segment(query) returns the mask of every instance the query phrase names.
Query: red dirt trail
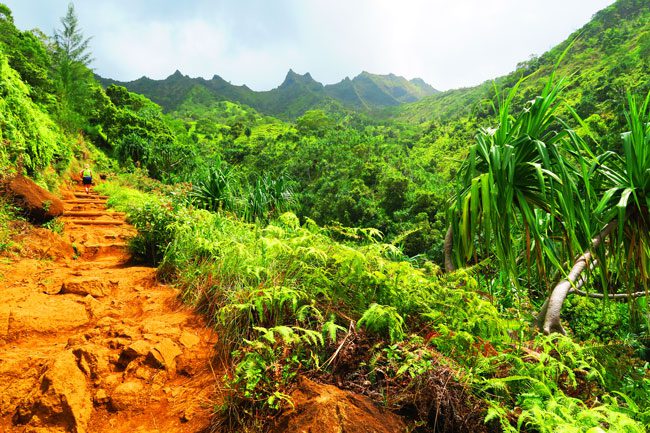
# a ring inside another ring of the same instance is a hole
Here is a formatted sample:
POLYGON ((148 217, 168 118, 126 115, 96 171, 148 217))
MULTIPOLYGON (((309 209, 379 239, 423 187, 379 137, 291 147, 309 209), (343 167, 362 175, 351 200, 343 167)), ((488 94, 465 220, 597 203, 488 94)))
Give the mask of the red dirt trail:
POLYGON ((77 432, 142 432, 200 432, 208 427, 211 413, 219 395, 216 385, 222 374, 212 368, 213 347, 218 337, 205 326, 204 319, 179 303, 177 291, 156 281, 154 268, 132 265, 124 242, 134 234, 134 229, 125 222, 123 214, 106 211, 105 198, 93 193, 87 195, 80 189, 65 200, 64 229, 63 239, 44 229, 35 229, 23 239, 21 255, 0 258, 0 432, 77 432))

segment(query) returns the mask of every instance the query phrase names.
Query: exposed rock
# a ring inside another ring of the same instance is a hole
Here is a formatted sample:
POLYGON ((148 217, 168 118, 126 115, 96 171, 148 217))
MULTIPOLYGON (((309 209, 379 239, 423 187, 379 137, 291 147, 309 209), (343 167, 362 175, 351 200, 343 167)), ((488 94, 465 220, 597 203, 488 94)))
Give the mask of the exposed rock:
POLYGON ((76 328, 84 325, 88 323, 89 319, 84 306, 72 300, 58 297, 54 298, 41 293, 37 293, 31 295, 23 301, 15 305, 11 310, 11 319, 9 323, 9 334, 13 336, 25 332, 57 332, 76 328))
POLYGON ((117 366, 124 371, 131 362, 139 357, 146 357, 150 353, 151 349, 151 345, 148 341, 140 340, 133 343, 124 349, 121 353, 117 362, 117 366))
POLYGON ((29 367, 25 365, 30 363, 31 360, 17 359, 7 359, 4 353, 0 362, 0 374, 3 378, 3 382, 0 386, 0 418, 13 414, 18 404, 34 389, 38 386, 39 380, 42 373, 38 367, 29 367))
POLYGON ((6 337, 8 335, 9 331, 10 308, 6 305, 0 305, 0 338, 6 337))
POLYGON ((117 324, 112 327, 111 333, 114 337, 127 338, 134 340, 140 335, 139 330, 132 325, 124 324, 117 324))
POLYGON ((134 371, 130 374, 134 377, 145 381, 150 382, 151 378, 156 374, 160 374, 158 370, 153 370, 149 367, 143 366, 145 365, 141 365, 134 369, 134 371))
POLYGON ((125 351, 133 355, 133 357, 142 356, 146 356, 151 349, 151 345, 148 341, 140 340, 131 344, 125 351))
POLYGON ((92 344, 88 344, 74 349, 73 352, 77 359, 79 368, 92 379, 98 378, 101 374, 109 371, 109 363, 110 351, 104 347, 92 344))
POLYGON ((119 384, 113 391, 111 395, 110 402, 111 406, 114 410, 121 411, 134 408, 140 406, 146 394, 142 382, 132 380, 119 384))
POLYGON ((274 432, 293 433, 313 432, 326 433, 393 433, 406 432, 407 428, 404 422, 396 415, 375 406, 369 398, 341 390, 335 386, 318 384, 306 378, 301 378, 298 389, 291 394, 294 405, 293 409, 286 410, 280 417, 275 425, 274 432))
MULTIPOLYGON (((23 235, 19 235, 17 239, 22 245, 21 254, 24 257, 28 257, 53 260, 58 261, 69 259, 73 257, 75 253, 71 243, 65 240, 58 234, 44 228, 33 228, 23 235)), ((49 287, 45 287, 45 291, 49 293, 55 294, 59 292, 60 286, 56 285, 49 287)))
POLYGON ((69 293, 83 296, 90 295, 96 298, 102 297, 108 295, 110 291, 106 284, 102 279, 94 277, 77 277, 68 280, 62 284, 61 293, 69 293))
POLYGON ((92 318, 99 318, 105 316, 108 308, 105 304, 100 302, 91 295, 87 295, 84 299, 84 303, 88 312, 92 318))
POLYGON ((96 391, 94 398, 94 403, 98 405, 105 404, 110 400, 110 399, 106 391, 102 388, 101 388, 96 391))
POLYGON ((105 340, 105 342, 109 348, 116 350, 120 350, 129 345, 130 344, 130 340, 123 338, 110 338, 105 340))
POLYGON ((143 333, 168 336, 174 338, 180 338, 181 331, 179 327, 174 325, 180 324, 185 319, 181 317, 175 317, 173 318, 165 318, 168 319, 164 321, 157 319, 145 319, 142 323, 142 327, 143 333))
POLYGON ((99 327, 109 327, 119 322, 118 321, 118 320, 112 317, 103 317, 103 318, 97 321, 96 326, 99 327))
POLYGON ((101 378, 99 382, 103 388, 113 388, 117 386, 121 383, 122 379, 122 374, 120 373, 112 373, 114 374, 109 374, 101 378))
POLYGON ((45 427, 62 428, 69 432, 84 433, 92 410, 92 403, 84 375, 77 366, 75 357, 71 351, 60 352, 42 376, 40 388, 35 389, 19 406, 13 421, 18 424, 26 424, 31 427, 45 427))
POLYGON ((32 222, 39 223, 43 223, 62 215, 64 210, 64 204, 60 199, 31 180, 21 175, 18 175, 9 181, 7 186, 8 192, 12 197, 17 206, 23 210, 25 214, 32 222))
POLYGON ((181 349, 171 340, 168 338, 164 338, 151 349, 147 358, 147 361, 153 366, 157 368, 164 368, 170 371, 175 371, 176 366, 175 362, 175 358, 182 353, 181 349))
POLYGON ((194 334, 191 333, 187 331, 183 331, 180 338, 179 339, 179 343, 181 343, 184 347, 189 349, 193 347, 200 342, 200 338, 194 334))

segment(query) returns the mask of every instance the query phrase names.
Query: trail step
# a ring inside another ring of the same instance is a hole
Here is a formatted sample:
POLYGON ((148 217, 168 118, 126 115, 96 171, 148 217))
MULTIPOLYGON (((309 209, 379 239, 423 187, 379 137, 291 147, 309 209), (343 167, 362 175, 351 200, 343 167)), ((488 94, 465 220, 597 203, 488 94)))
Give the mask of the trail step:
POLYGON ((96 199, 108 199, 108 196, 104 195, 93 194, 79 193, 74 193, 74 196, 79 198, 96 199))
POLYGON ((106 204, 106 200, 99 200, 85 199, 77 199, 73 200, 64 200, 64 203, 69 204, 106 204))
POLYGON ((67 223, 79 225, 125 225, 125 222, 121 220, 92 220, 76 219, 66 220, 67 223))
POLYGON ((85 244, 83 245, 85 249, 94 248, 92 249, 99 248, 125 248, 129 245, 128 244, 124 242, 120 242, 116 243, 109 243, 89 244, 85 244))
POLYGON ((70 211, 64 211, 63 216, 86 217, 96 217, 107 216, 124 217, 126 214, 122 212, 95 211, 78 211, 72 210, 70 211))

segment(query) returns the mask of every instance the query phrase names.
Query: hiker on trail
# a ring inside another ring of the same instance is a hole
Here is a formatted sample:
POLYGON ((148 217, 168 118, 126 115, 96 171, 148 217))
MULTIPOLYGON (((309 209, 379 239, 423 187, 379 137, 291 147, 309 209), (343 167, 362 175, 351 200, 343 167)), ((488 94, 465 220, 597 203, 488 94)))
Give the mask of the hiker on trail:
POLYGON ((82 177, 82 182, 85 187, 85 190, 88 195, 90 189, 90 185, 92 185, 92 172, 88 164, 86 164, 84 169, 79 173, 82 177))

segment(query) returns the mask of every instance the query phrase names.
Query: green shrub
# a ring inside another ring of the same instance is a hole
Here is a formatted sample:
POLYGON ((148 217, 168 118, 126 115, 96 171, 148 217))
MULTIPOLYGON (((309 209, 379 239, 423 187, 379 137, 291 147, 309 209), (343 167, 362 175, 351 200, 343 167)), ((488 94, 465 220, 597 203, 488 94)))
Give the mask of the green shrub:
POLYGON ((17 209, 12 204, 8 202, 2 197, 0 197, 0 252, 4 251, 12 244, 11 239, 12 231, 9 223, 14 220, 19 219, 17 209))

